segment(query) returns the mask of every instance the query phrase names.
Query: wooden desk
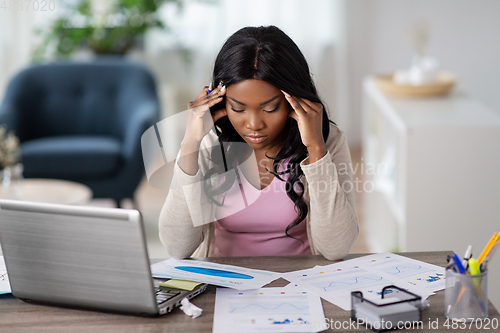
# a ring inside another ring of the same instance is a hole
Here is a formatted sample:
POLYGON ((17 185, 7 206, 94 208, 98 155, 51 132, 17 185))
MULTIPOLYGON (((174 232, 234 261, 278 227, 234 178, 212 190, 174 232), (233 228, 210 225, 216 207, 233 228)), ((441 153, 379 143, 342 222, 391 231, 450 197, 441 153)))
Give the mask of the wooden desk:
MULTIPOLYGON (((70 309, 28 304, 9 295, 0 296, 0 332, 100 332, 180 332, 184 333, 193 332, 212 332, 212 327, 216 286, 209 286, 206 292, 193 299, 193 303, 203 309, 203 313, 199 318, 193 319, 178 309, 167 315, 154 318, 148 318, 70 309)), ((207 261, 242 266, 255 269, 262 269, 280 272, 285 272, 333 263, 320 256, 295 256, 293 257, 244 257, 222 258, 199 258, 207 261)), ((443 326, 446 319, 444 315, 444 291, 441 291, 429 297, 430 307, 422 312, 423 329, 418 329, 417 332, 447 332, 451 330, 443 326), (429 322, 438 319, 439 329, 429 329, 429 322)), ((446 255, 450 252, 416 252, 414 253, 401 253, 401 255, 445 267, 446 262, 446 255)), ((342 322, 349 321, 350 313, 328 302, 322 300, 325 316, 329 320, 342 322)), ((498 312, 490 302, 488 306, 490 319, 495 318, 500 321, 500 316, 498 312)), ((280 278, 267 286, 275 287, 284 286, 289 282, 280 278)), ((333 329, 338 332, 373 332, 361 326, 361 330, 353 330, 333 329)), ((351 259, 362 255, 350 255, 345 259, 351 259)), ((473 327, 472 331, 478 331, 473 327)), ((491 278, 490 283, 495 281, 491 278)))

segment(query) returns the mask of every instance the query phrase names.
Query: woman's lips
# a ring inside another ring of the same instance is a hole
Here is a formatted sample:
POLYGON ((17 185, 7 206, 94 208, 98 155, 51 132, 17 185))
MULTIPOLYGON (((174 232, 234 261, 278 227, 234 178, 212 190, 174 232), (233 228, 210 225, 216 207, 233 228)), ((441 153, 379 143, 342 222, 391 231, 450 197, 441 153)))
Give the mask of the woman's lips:
POLYGON ((266 136, 255 136, 257 137, 251 136, 245 136, 247 139, 248 140, 253 143, 259 143, 263 141, 267 138, 267 134, 266 136))

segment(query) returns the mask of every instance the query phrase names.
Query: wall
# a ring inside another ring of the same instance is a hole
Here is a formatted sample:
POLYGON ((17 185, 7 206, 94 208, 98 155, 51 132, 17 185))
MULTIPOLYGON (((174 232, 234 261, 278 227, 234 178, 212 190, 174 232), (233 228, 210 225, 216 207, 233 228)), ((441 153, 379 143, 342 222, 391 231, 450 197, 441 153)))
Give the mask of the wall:
POLYGON ((408 68, 413 53, 411 48, 404 38, 404 32, 414 21, 424 19, 431 24, 432 33, 428 48, 428 55, 436 57, 440 63, 442 69, 456 73, 459 80, 457 88, 465 91, 500 113, 500 95, 497 90, 500 85, 500 21, 498 17, 500 10, 500 1, 492 0, 408 0, 404 1, 392 0, 343 0, 345 8, 345 22, 342 33, 347 43, 346 53, 348 73, 343 79, 349 87, 348 109, 338 110, 349 115, 340 116, 349 120, 348 136, 350 144, 361 143, 361 84, 363 76, 375 73, 389 73, 396 69, 408 68))

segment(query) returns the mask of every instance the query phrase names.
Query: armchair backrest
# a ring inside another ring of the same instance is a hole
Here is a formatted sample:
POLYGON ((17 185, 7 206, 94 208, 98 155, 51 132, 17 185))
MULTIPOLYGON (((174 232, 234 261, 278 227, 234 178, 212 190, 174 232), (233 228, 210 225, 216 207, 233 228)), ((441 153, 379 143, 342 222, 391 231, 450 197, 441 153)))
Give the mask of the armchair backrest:
POLYGON ((18 73, 10 82, 5 95, 4 105, 13 110, 18 124, 15 130, 21 141, 50 136, 69 135, 109 135, 123 141, 128 120, 132 118, 134 110, 141 110, 137 103, 158 104, 154 79, 148 70, 139 64, 121 60, 108 60, 85 62, 61 62, 32 66, 18 73))

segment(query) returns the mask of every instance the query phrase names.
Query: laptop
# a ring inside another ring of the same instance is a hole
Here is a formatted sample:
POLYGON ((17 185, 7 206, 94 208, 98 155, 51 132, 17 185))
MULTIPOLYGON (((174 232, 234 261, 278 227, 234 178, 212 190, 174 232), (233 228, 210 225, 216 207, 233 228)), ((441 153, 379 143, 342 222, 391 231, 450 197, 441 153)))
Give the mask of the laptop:
POLYGON ((9 200, 0 200, 0 241, 13 295, 25 301, 55 305, 151 316, 164 314, 179 306, 182 299, 186 297, 190 299, 206 290, 207 284, 201 284, 191 291, 158 287, 158 283, 169 279, 152 279, 141 214, 136 210, 62 205, 9 200))

